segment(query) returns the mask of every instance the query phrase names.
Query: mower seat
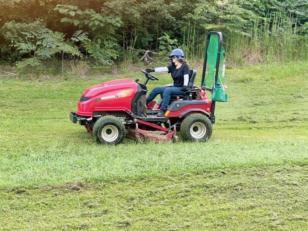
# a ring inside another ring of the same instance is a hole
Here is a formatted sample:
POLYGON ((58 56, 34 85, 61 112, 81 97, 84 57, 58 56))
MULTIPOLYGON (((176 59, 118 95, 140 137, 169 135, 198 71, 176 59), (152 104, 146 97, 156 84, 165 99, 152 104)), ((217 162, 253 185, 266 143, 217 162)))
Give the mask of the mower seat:
POLYGON ((196 70, 190 70, 189 77, 189 79, 188 88, 191 89, 194 87, 194 83, 196 76, 197 73, 196 70))
POLYGON ((196 76, 197 73, 196 70, 190 70, 189 75, 189 79, 188 86, 186 90, 186 91, 181 94, 176 94, 171 96, 171 101, 176 100, 179 98, 186 98, 184 97, 189 96, 194 87, 194 83, 196 76))

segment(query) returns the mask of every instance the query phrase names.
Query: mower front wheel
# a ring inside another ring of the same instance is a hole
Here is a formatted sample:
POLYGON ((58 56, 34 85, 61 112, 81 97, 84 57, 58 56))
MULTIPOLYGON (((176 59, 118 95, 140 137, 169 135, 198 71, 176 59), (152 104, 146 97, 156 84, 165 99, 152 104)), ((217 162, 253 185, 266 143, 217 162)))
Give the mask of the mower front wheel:
POLYGON ((118 144, 122 142, 126 134, 125 127, 121 120, 114 116, 103 116, 96 121, 93 127, 93 134, 95 138, 98 143, 116 145, 114 144, 118 144))
POLYGON ((195 114, 188 115, 182 122, 180 128, 180 132, 183 139, 186 140, 197 142, 202 142, 206 141, 211 137, 212 131, 212 124, 208 117, 206 115, 200 114, 195 113, 195 114))

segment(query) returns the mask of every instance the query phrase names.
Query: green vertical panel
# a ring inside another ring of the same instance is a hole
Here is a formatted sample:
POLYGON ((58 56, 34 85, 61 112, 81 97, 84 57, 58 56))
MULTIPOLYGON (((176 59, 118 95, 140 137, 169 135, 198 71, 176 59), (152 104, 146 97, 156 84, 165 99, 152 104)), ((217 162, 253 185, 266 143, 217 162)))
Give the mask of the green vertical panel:
POLYGON ((225 73, 224 66, 225 52, 223 47, 222 46, 220 57, 220 62, 219 66, 218 79, 216 84, 223 84, 223 83, 225 79, 225 73))
POLYGON ((217 82, 214 85, 212 96, 212 100, 214 101, 221 102, 227 102, 228 100, 228 95, 226 92, 225 86, 223 84, 225 81, 225 74, 224 65, 225 53, 223 48, 221 49, 219 66, 217 82))
POLYGON ((215 83, 215 76, 216 70, 217 60, 219 49, 219 45, 220 39, 219 41, 219 36, 215 34, 212 34, 209 39, 210 39, 206 52, 207 57, 206 70, 204 82, 203 81, 202 86, 207 88, 211 89, 214 87, 215 83))

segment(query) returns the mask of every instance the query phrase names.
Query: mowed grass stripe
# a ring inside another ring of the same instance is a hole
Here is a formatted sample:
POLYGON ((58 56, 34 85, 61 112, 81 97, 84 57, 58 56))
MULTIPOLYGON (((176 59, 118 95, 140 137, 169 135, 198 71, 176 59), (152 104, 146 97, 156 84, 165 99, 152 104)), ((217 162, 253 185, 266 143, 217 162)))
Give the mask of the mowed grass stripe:
POLYGON ((148 177, 142 180, 119 181, 110 183, 103 182, 94 184, 80 183, 76 182, 52 187, 44 187, 36 189, 30 189, 20 188, 12 190, 0 190, 0 212, 1 230, 157 230, 277 230, 308 230, 307 209, 307 168, 298 166, 289 166, 285 165, 272 167, 240 169, 209 172, 195 175, 185 173, 175 176, 160 177, 156 178, 148 177))
MULTIPOLYGON (((308 88, 307 63, 303 62, 284 64, 260 65, 227 70, 228 82, 228 90, 230 94, 230 103, 217 105, 217 123, 214 127, 214 134, 209 143, 196 144, 192 143, 162 144, 136 144, 130 140, 125 140, 124 144, 114 147, 108 147, 95 144, 91 136, 85 132, 84 128, 72 124, 68 118, 68 113, 76 109, 76 104, 83 90, 87 87, 110 79, 131 77, 136 78, 142 78, 140 74, 125 73, 115 76, 110 75, 89 77, 85 80, 74 76, 63 78, 27 80, 5 78, 0 80, 0 105, 2 105, 0 116, 0 188, 8 188, 24 186, 31 187, 62 184, 66 182, 81 181, 91 182, 116 180, 135 179, 151 176, 175 175, 188 172, 193 173, 216 169, 289 164, 307 164, 308 123, 307 125, 308 106, 305 93, 308 88)), ((149 87, 170 83, 170 77, 166 75, 160 75, 160 81, 151 83, 149 87)), ((195 83, 199 85, 201 69, 195 83)))

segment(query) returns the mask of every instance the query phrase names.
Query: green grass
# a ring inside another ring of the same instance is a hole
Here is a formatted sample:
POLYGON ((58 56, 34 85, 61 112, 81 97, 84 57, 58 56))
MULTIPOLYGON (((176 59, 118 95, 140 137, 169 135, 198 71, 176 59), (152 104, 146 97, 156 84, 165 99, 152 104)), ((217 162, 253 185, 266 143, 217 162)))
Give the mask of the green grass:
MULTIPOLYGON (((1 77, 0 85, 0 230, 82 230, 116 230, 120 229, 141 230, 211 230, 215 229, 242 230, 252 229, 259 230, 304 230, 308 228, 304 206, 307 195, 308 133, 308 80, 307 61, 286 64, 258 65, 227 70, 230 102, 226 104, 219 104, 217 108, 217 124, 215 124, 213 136, 208 143, 138 144, 130 140, 125 140, 123 144, 113 147, 98 145, 85 131, 83 127, 72 124, 68 118, 68 112, 76 110, 77 101, 83 89, 93 84, 116 78, 132 77, 141 79, 142 75, 132 71, 115 75, 93 76, 85 78, 67 76, 62 78, 44 77, 34 79, 1 77)), ((164 75, 159 82, 151 83, 150 87, 170 82, 170 78, 164 75)))
POLYGON ((0 191, 1 215, 2 229, 7 230, 297 230, 307 230, 307 208, 305 204, 307 197, 304 193, 307 189, 307 169, 298 166, 286 167, 254 168, 247 170, 227 170, 216 172, 207 172, 198 175, 182 174, 176 177, 166 177, 152 178, 135 181, 91 184, 66 184, 62 186, 0 191))

